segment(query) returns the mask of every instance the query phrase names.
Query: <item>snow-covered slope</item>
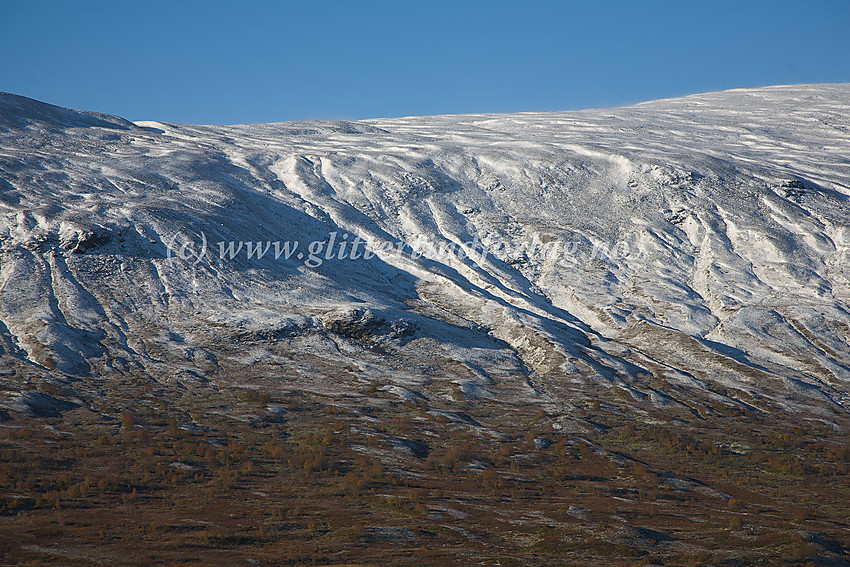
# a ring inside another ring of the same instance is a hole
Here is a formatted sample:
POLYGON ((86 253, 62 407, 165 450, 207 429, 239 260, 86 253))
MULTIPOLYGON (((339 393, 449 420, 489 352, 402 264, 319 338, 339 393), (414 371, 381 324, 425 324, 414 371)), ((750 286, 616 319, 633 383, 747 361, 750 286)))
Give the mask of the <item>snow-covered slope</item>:
POLYGON ((217 127, 127 121, 113 116, 62 109, 9 94, 0 94, 0 316, 5 355, 74 376, 136 373, 191 383, 237 381, 245 372, 296 380, 304 387, 340 394, 347 380, 380 380, 401 397, 439 394, 568 405, 571 399, 617 388, 635 403, 680 409, 714 397, 757 405, 759 400, 824 413, 850 406, 850 85, 811 85, 739 90, 651 102, 627 108, 576 112, 422 117, 346 122, 311 122, 217 127), (259 260, 254 247, 269 249, 259 260))

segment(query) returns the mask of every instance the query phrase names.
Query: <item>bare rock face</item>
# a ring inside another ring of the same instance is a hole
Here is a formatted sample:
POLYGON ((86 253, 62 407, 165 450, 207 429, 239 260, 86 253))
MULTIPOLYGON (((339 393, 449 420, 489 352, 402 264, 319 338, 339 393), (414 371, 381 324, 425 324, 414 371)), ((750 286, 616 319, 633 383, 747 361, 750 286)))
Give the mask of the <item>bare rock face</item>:
POLYGON ((322 324, 327 330, 344 337, 359 339, 367 339, 380 337, 397 338, 412 336, 415 332, 415 324, 405 319, 389 321, 382 317, 378 317, 371 309, 346 308, 333 311, 322 318, 322 324))
POLYGON ((94 226, 86 227, 70 224, 65 224, 60 228, 59 241, 60 247, 72 253, 82 253, 99 248, 109 242, 112 236, 108 230, 102 227, 96 227, 94 226))
POLYGON ((843 84, 730 91, 648 103, 615 110, 513 115, 483 115, 233 126, 196 126, 127 121, 116 117, 55 107, 13 95, 0 94, 0 342, 6 356, 37 369, 72 376, 142 375, 158 380, 184 379, 190 386, 250 372, 274 375, 298 361, 300 373, 314 377, 347 372, 365 381, 379 377, 418 397, 439 377, 465 401, 485 398, 558 405, 599 390, 624 392, 631 402, 678 413, 717 396, 738 404, 772 404, 825 416, 845 412, 850 402, 850 178, 845 151, 850 145, 850 90, 843 84))

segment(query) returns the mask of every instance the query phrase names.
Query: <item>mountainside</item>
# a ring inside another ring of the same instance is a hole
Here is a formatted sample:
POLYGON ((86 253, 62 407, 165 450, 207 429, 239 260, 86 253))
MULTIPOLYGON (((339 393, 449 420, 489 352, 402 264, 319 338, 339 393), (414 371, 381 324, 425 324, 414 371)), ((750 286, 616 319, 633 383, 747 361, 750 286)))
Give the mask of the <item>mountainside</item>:
POLYGON ((347 366, 360 381, 387 380, 416 396, 423 388, 505 400, 562 404, 590 389, 618 387, 636 402, 696 409, 705 396, 813 409, 826 416, 850 404, 850 272, 847 261, 850 248, 850 88, 845 84, 739 90, 660 101, 611 110, 225 126, 194 126, 148 122, 131 123, 117 117, 63 109, 5 93, 0 100, 0 243, 0 316, 7 355, 77 377, 136 372, 162 380, 230 380, 245 372, 302 376, 305 388, 336 388, 324 378, 347 366), (311 356, 310 362, 287 363, 293 353, 311 356), (706 384, 720 384, 732 394, 713 393, 706 384))
POLYGON ((810 85, 727 91, 607 110, 224 126, 131 122, 112 116, 61 108, 0 93, 0 554, 16 564, 111 565, 605 565, 850 565, 850 267, 850 85, 810 85))

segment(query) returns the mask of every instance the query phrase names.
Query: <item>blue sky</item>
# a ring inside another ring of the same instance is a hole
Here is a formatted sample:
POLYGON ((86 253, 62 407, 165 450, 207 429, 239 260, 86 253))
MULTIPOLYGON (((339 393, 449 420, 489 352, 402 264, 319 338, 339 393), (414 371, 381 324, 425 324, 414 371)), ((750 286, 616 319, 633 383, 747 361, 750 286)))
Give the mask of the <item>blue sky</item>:
POLYGON ((542 111, 614 106, 699 92, 779 84, 850 81, 850 0, 782 1, 639 1, 635 0, 488 2, 327 1, 97 1, 0 0, 0 89, 60 105, 112 113, 134 120, 152 119, 191 123, 236 123, 310 119, 360 118, 451 113, 542 111))

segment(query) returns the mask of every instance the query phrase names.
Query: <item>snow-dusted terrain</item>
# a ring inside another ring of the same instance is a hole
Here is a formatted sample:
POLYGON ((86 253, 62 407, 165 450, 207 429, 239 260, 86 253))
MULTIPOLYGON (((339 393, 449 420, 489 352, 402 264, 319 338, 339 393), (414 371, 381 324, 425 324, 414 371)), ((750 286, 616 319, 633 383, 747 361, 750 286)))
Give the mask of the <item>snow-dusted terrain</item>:
POLYGON ((10 94, 0 94, 0 326, 6 365, 59 375, 102 376, 136 374, 198 387, 233 385, 246 375, 293 380, 304 388, 342 396, 348 383, 377 380, 400 398, 437 395, 568 406, 573 399, 613 392, 636 404, 698 412, 707 399, 758 407, 778 405, 828 416, 850 406, 850 84, 776 87, 699 95, 610 110, 224 126, 195 126, 125 120, 113 116, 63 109, 10 94), (460 253, 462 243, 473 243, 475 253, 460 253))

